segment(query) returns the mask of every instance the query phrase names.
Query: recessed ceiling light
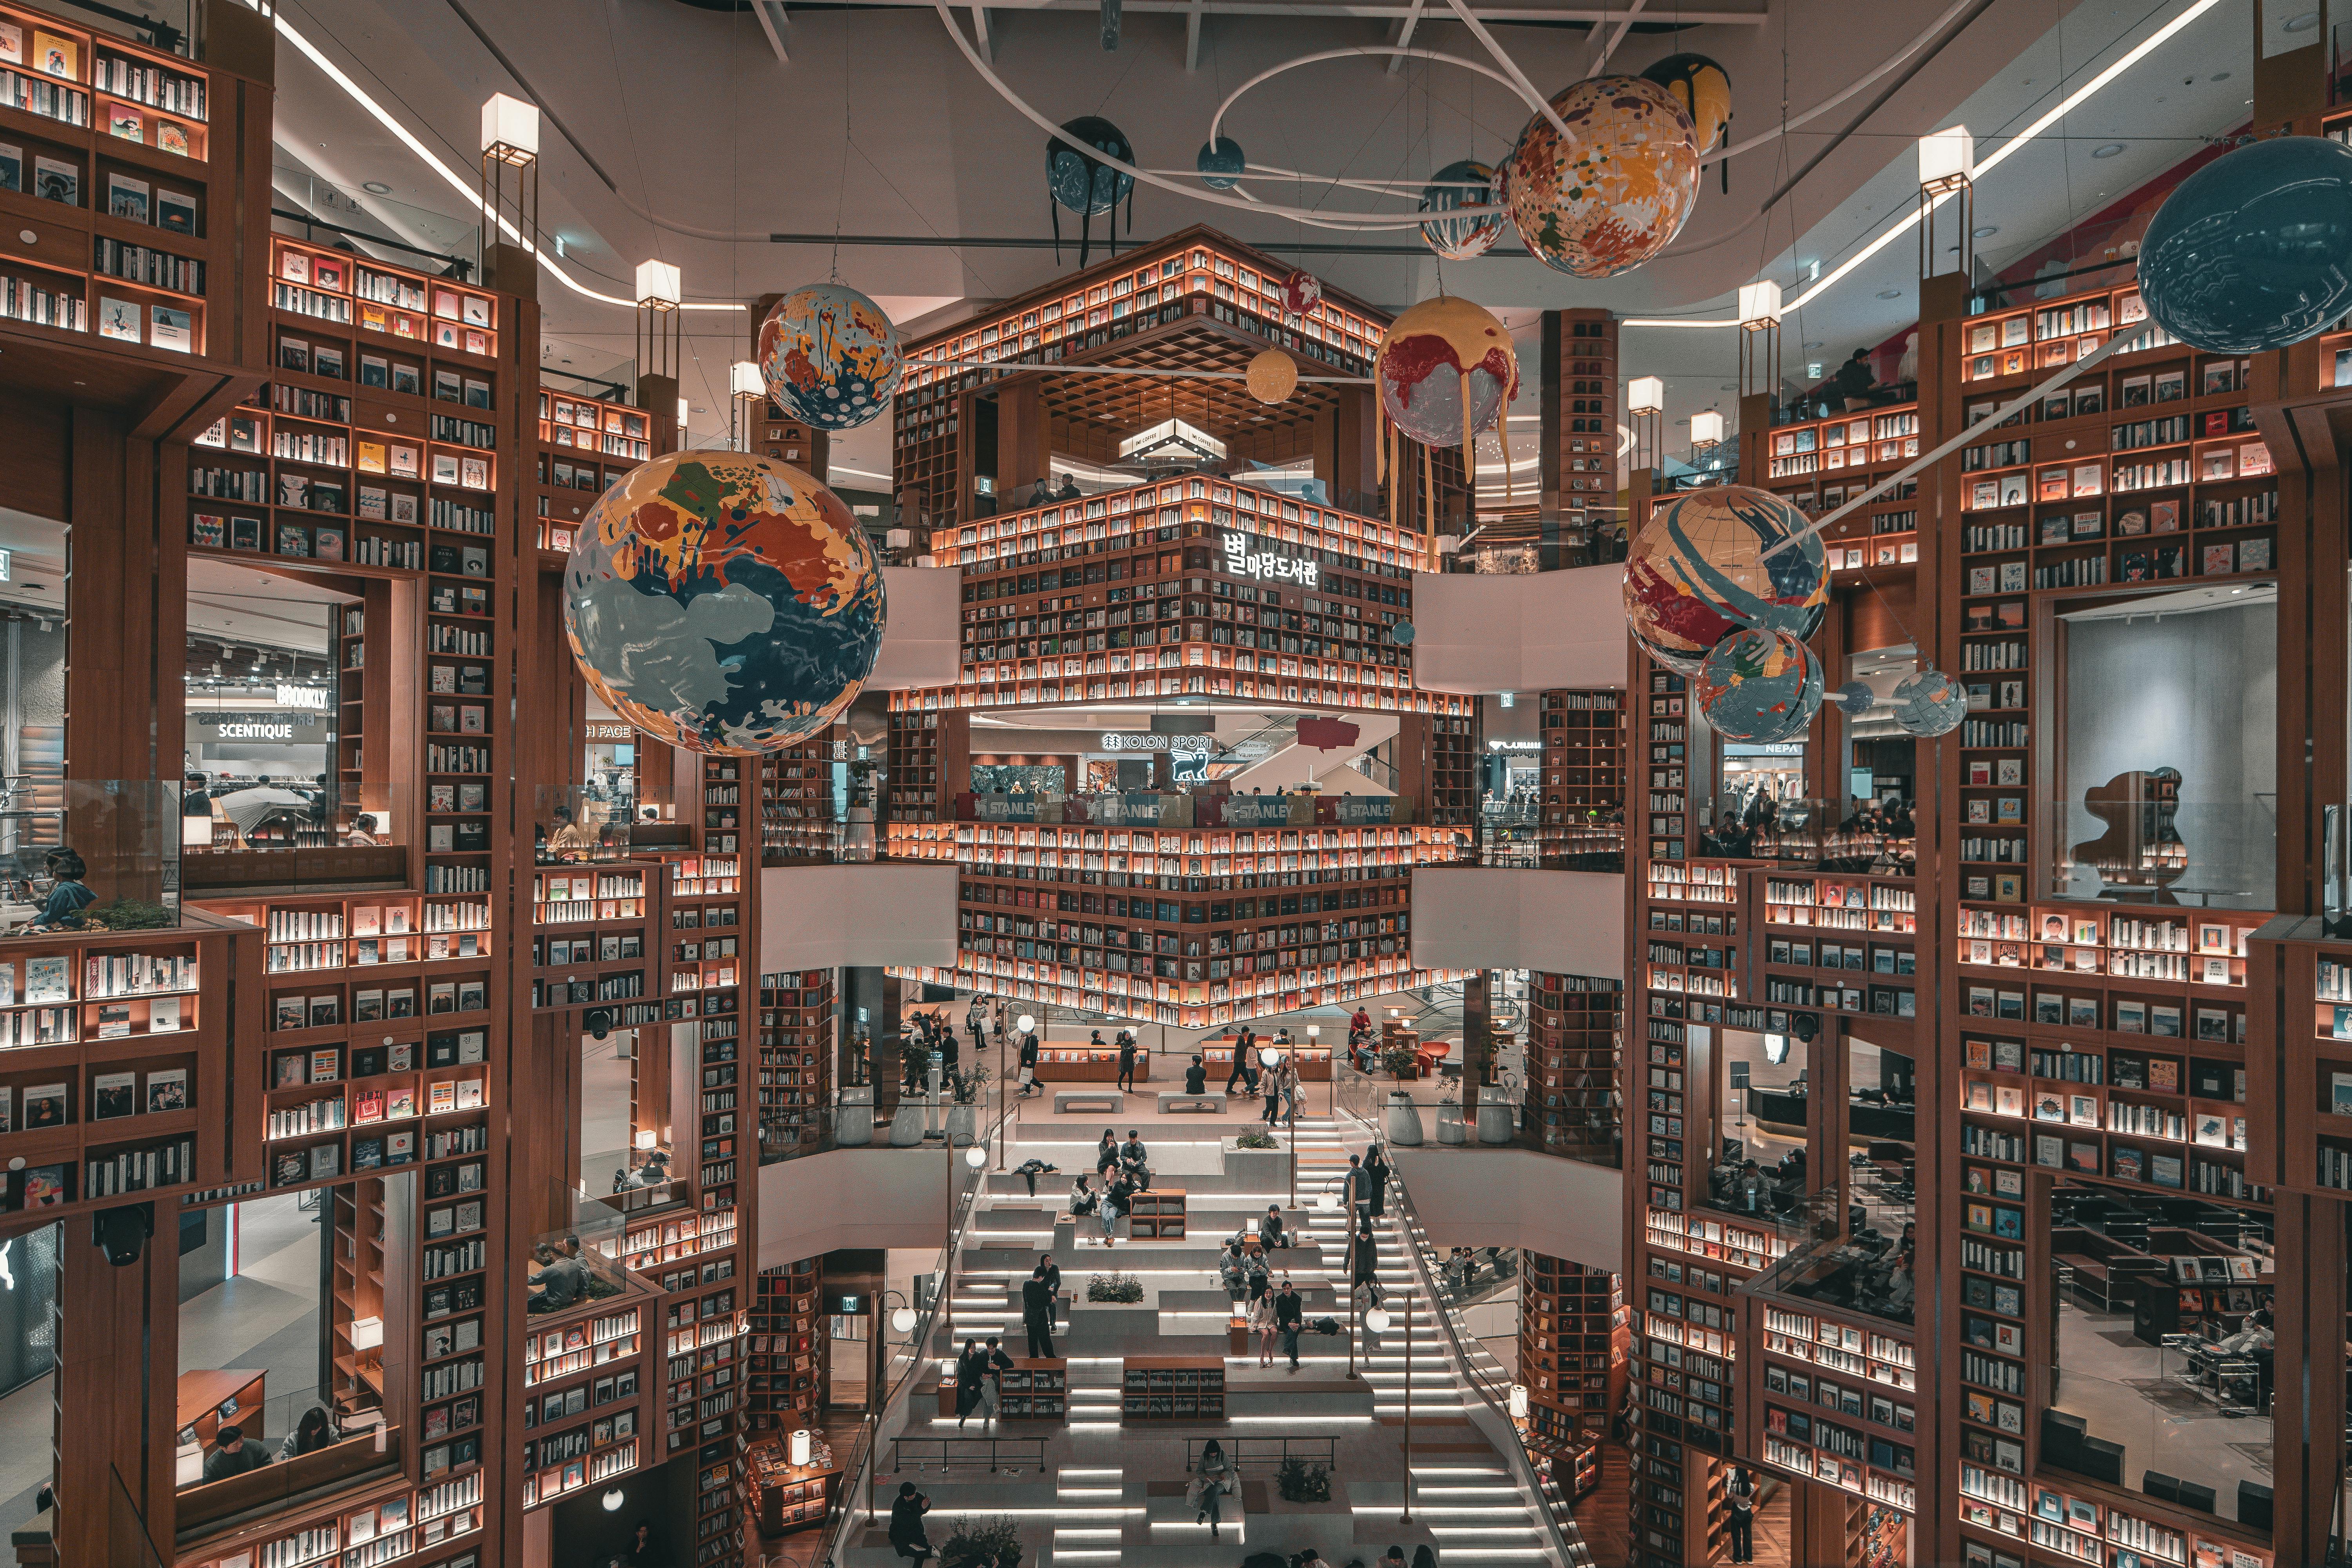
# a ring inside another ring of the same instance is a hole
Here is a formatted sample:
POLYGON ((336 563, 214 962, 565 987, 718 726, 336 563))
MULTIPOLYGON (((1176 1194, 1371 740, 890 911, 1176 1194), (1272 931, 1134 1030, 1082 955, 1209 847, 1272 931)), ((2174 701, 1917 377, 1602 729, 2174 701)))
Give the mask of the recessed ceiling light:
POLYGON ((372 193, 379 195, 386 195, 392 192, 393 186, 386 183, 379 181, 369 181, 364 183, 362 188, 372 193))
POLYGON ((2224 70, 2213 74, 2207 79, 2216 82, 2222 81, 2230 79, 2232 74, 2231 71, 2224 70))
POLYGON ((1898 289, 1887 289, 1878 292, 1876 298, 1883 300, 1893 300, 1900 298, 1902 291, 1898 289))
POLYGON ((1823 342, 1817 341, 1804 342, 1802 346, 1804 351, 1810 352, 1821 349, 1824 346, 1823 342))
POLYGON ((2318 11, 2309 11, 2292 17, 2284 24, 2284 30, 2293 34, 2310 30, 2318 25, 2320 18, 2318 11))
POLYGON ((1973 229, 1972 237, 1979 239, 1992 237, 2000 232, 2000 226, 1979 226, 1973 229))
POLYGON ((2126 144, 2116 142, 2111 142, 2094 148, 2090 155, 2096 159, 2106 159, 2116 155, 2126 150, 2126 144))

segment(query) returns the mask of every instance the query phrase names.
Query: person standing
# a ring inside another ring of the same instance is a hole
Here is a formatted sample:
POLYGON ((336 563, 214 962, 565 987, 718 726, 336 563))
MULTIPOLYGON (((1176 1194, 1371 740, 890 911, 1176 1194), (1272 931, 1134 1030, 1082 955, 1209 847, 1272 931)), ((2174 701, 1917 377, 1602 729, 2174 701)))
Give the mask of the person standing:
POLYGON ((982 1384, 984 1373, 985 1358, 976 1338, 968 1338, 958 1358, 955 1372, 955 1400, 959 1430, 962 1427, 970 1414, 979 1402, 982 1384))
POLYGON ((1022 1097, 1025 1099, 1033 1093, 1042 1092, 1042 1086, 1035 1081, 1035 1071, 1040 1046, 1039 1037, 1034 1029, 1024 1034, 1019 1046, 1019 1060, 1022 1097))
POLYGON ((1299 1370, 1298 1338, 1303 1323, 1303 1300, 1286 1274, 1281 1287, 1273 1297, 1276 1321, 1284 1352, 1288 1357, 1290 1370, 1299 1370))
POLYGON ((1118 1074, 1117 1086, 1123 1090, 1132 1090, 1134 1087, 1134 1077, 1139 1047, 1132 1032, 1122 1030, 1118 1037, 1118 1074))
POLYGON ((1255 1037, 1247 1026, 1244 1024, 1237 1032, 1234 1044, 1232 1068, 1223 1091, 1229 1095, 1233 1094, 1236 1083, 1245 1080, 1254 1048, 1255 1037))
POLYGON ((1375 1142, 1367 1156, 1364 1168, 1369 1181, 1369 1202, 1370 1217, 1376 1220, 1384 1217, 1385 1189, 1391 1172, 1381 1145, 1375 1142))
POLYGON ((1352 1226, 1359 1226, 1369 1206, 1371 1180, 1363 1164, 1362 1155, 1349 1154, 1349 1166, 1343 1179, 1343 1203, 1352 1226))
POLYGON ((1757 1489, 1751 1473, 1744 1465, 1736 1468, 1727 1489, 1729 1501, 1728 1529, 1733 1564, 1753 1563, 1753 1521, 1757 1489))
POLYGON ((932 1554, 933 1550, 927 1537, 922 1517, 931 1506, 929 1499, 911 1481, 901 1483, 898 1498, 893 1501, 888 1533, 889 1542, 899 1557, 910 1560, 920 1568, 932 1554))
POLYGON ((1032 1358, 1053 1358, 1055 1353, 1052 1338, 1054 1300, 1053 1289, 1046 1281, 1046 1267, 1041 1263, 1022 1288, 1024 1324, 1028 1342, 1028 1355, 1032 1358))
POLYGON ((976 994, 967 1016, 966 1029, 971 1037, 971 1045, 976 1060, 985 1052, 987 1016, 984 1001, 976 994))
POLYGON ((1264 1121, 1270 1126, 1279 1122, 1283 1113, 1283 1100, 1286 1092, 1292 1094, 1295 1101, 1296 1064, 1286 1055, 1278 1058, 1271 1071, 1265 1098, 1264 1121))

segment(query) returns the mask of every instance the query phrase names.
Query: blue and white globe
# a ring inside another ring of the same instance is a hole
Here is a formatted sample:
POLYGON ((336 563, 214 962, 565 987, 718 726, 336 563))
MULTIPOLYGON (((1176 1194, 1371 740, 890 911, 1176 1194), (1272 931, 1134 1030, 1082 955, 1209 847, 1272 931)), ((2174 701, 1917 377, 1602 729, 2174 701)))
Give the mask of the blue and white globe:
POLYGON ((1733 632, 1707 654, 1693 681, 1693 689, 1706 721, 1728 742, 1769 742, 1790 740, 1803 732, 1822 702, 1823 669, 1804 641, 1788 633, 1763 627, 1748 627, 1733 632))
POLYGON ((1831 698, 1847 716, 1857 716, 1870 710, 1875 704, 1875 695, 1865 682, 1855 680, 1843 684, 1831 698))
POLYGON ((1897 725, 1908 733, 1927 738, 1941 736, 1958 728, 1967 716, 1966 691, 1957 680, 1932 667, 1926 667, 1898 684, 1892 694, 1891 705, 1897 725))

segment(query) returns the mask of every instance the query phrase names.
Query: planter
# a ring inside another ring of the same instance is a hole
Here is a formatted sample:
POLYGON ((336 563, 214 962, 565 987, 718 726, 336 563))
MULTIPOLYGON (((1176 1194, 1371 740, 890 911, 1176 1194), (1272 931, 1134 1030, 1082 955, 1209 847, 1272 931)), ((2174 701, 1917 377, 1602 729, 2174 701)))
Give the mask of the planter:
POLYGON ((1394 1146, 1421 1146, 1424 1140, 1418 1112, 1408 1090, 1391 1090, 1384 1118, 1384 1131, 1387 1141, 1394 1146))
POLYGON ((897 1107, 891 1125, 890 1142, 893 1147, 907 1147, 919 1146, 923 1142, 926 1127, 926 1104, 921 1100, 901 1100, 897 1107))
POLYGON ((978 1110, 976 1105, 958 1104, 949 1107, 947 1121, 947 1131, 951 1143, 958 1147, 967 1147, 975 1142, 978 1110))
POLYGON ((1493 1145, 1507 1144, 1513 1142, 1515 1134, 1513 1108, 1504 1089, 1488 1087, 1478 1089, 1477 1126, 1479 1143, 1493 1145))
POLYGON ((867 1085, 845 1088, 841 1092, 835 1116, 835 1139, 836 1146, 869 1146, 873 1138, 873 1088, 867 1085))
POLYGON ((1450 1099, 1439 1101, 1436 1118, 1437 1141, 1444 1144, 1462 1145, 1468 1142, 1468 1135, 1459 1103, 1450 1099))
MULTIPOLYGON (((1271 1150, 1241 1149, 1229 1138, 1222 1141, 1223 1172, 1234 1183, 1233 1191, 1285 1194, 1288 1184, 1290 1153, 1286 1147, 1271 1150)), ((1262 1215, 1264 1205, 1256 1205, 1256 1212, 1262 1215)))
POLYGON ((869 862, 875 859, 877 844, 875 813, 870 805, 854 805, 848 809, 844 859, 854 862, 869 862))

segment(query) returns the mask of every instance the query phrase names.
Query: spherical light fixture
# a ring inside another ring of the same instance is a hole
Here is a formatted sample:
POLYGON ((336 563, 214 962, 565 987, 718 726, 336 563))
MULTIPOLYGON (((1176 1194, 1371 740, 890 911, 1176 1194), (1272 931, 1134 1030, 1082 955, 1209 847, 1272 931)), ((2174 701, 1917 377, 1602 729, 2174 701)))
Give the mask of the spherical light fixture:
POLYGON ((625 1493, 620 1488, 614 1487, 606 1489, 600 1500, 603 1510, 611 1512, 619 1510, 625 1500, 625 1493))
POLYGON ((1363 1321, 1367 1328, 1375 1333, 1383 1332, 1391 1326, 1391 1315, 1385 1308, 1376 1306, 1369 1310, 1364 1315, 1363 1321))
POLYGON ((976 1143, 967 1148, 965 1155, 965 1162, 969 1167, 977 1170, 984 1168, 987 1163, 988 1155, 984 1146, 976 1143))
POLYGON ((1265 1068, 1270 1069, 1277 1066, 1280 1060, 1280 1052, 1272 1047, 1260 1048, 1258 1055, 1261 1065, 1265 1068))
POLYGON ((1035 1021, 1033 1016, 1023 1014, 1016 1019, 1016 1026, 1019 1031, 1025 1034, 1034 1030, 1035 1026, 1035 1021))
POLYGON ((893 1331, 901 1333, 910 1333, 918 1322, 918 1313, 910 1307, 900 1307, 892 1312, 890 1321, 893 1331))

